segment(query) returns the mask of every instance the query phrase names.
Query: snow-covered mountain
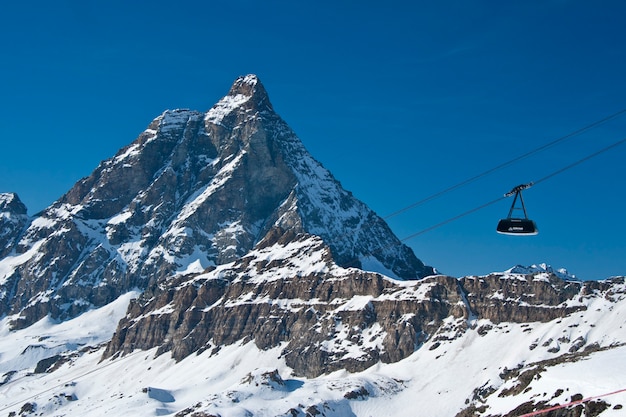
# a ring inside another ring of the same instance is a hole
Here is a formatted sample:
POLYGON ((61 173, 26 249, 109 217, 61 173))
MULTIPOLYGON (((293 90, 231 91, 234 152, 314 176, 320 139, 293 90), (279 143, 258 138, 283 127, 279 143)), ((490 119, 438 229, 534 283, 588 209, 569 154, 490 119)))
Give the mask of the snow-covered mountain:
MULTIPOLYGON (((155 119, 138 138, 111 158, 102 162, 89 177, 82 179, 65 195, 31 221, 26 231, 20 220, 11 220, 22 213, 20 203, 13 204, 13 217, 1 217, 16 226, 0 238, 18 242, 8 247, 0 262, 0 314, 15 315, 14 327, 25 327, 50 314, 53 318, 69 319, 95 306, 103 306, 133 288, 143 289, 176 276, 195 273, 240 259, 264 239, 276 239, 287 232, 293 236, 304 233, 319 236, 330 249, 334 260, 340 265, 362 266, 400 279, 415 279, 433 272, 417 259, 411 250, 397 239, 383 220, 343 188, 326 169, 311 157, 295 134, 274 111, 264 88, 256 76, 249 75, 237 79, 227 95, 206 113, 186 110, 167 111, 155 119)), ((8 208, 10 193, 0 203, 8 208)))
POLYGON ((165 111, 132 143, 101 164, 50 207, 31 219, 16 194, 0 194, 0 412, 13 416, 282 416, 529 416, 542 409, 576 402, 551 414, 568 417, 621 415, 626 404, 626 367, 621 359, 626 352, 626 278, 587 282, 545 264, 513 268, 483 276, 450 277, 436 274, 395 237, 383 220, 345 190, 309 153, 273 108, 257 76, 238 77, 228 94, 206 113, 185 110, 165 111))
MULTIPOLYGON (((405 304, 413 313, 396 312, 397 330, 411 326, 415 315, 429 316, 431 310, 460 290, 461 298, 444 318, 434 318, 430 333, 414 340, 412 351, 401 361, 376 360, 359 371, 340 368, 309 377, 296 370, 302 365, 290 363, 288 340, 271 347, 261 346, 256 338, 244 337, 231 343, 225 340, 179 359, 163 353, 160 346, 130 349, 123 355, 103 355, 120 318, 124 328, 143 327, 146 320, 172 314, 172 305, 165 305, 137 317, 132 306, 125 315, 125 308, 136 293, 128 293, 109 305, 90 311, 64 323, 45 318, 28 328, 10 332, 8 317, 1 322, 0 339, 0 411, 9 415, 82 416, 287 416, 365 416, 382 415, 405 416, 528 416, 535 411, 580 401, 546 416, 622 416, 626 402, 626 327, 626 285, 623 277, 600 282, 565 282, 554 276, 503 273, 457 279, 437 275, 417 281, 399 281, 381 277, 383 289, 378 295, 355 295, 349 299, 299 300, 249 294, 246 299, 230 300, 233 309, 245 303, 279 305, 323 316, 308 329, 313 349, 319 333, 328 339, 323 345, 327 354, 358 360, 370 348, 384 353, 387 339, 398 337, 374 321, 359 331, 349 322, 356 317, 383 315, 381 308, 391 301, 396 309, 405 304), (569 293, 562 301, 558 294, 569 293)), ((199 287, 220 278, 205 276, 192 282, 199 287)), ((336 266, 335 275, 352 271, 336 266)), ((262 323, 271 318, 270 314, 255 319, 262 323)), ((263 279, 257 274, 251 280, 263 279)))

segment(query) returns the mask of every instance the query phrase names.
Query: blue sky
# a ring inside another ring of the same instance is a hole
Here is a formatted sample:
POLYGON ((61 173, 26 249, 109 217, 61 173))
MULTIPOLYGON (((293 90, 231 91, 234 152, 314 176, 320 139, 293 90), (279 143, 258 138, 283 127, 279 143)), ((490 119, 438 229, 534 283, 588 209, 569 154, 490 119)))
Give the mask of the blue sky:
MULTIPOLYGON (((104 160, 129 143, 163 110, 173 108, 209 109, 226 92, 237 75, 256 73, 264 83, 276 111, 289 123, 315 158, 324 164, 348 190, 384 216, 594 122, 626 108, 626 3, 619 1, 405 1, 366 2, 208 1, 175 2, 60 0, 56 2, 34 1, 5 3, 0 19, 2 62, 0 69, 0 191, 17 192, 33 214, 49 205, 104 160)), ((524 195, 529 214, 539 225, 539 236, 518 238, 495 234, 496 222, 508 213, 509 199, 407 241, 422 260, 453 276, 484 274, 513 266, 544 262, 588 280, 626 274, 626 224, 623 220, 626 144, 528 189, 524 195)), ((626 136, 626 116, 621 117, 388 220, 400 239, 495 199, 517 184, 536 180, 626 136)))

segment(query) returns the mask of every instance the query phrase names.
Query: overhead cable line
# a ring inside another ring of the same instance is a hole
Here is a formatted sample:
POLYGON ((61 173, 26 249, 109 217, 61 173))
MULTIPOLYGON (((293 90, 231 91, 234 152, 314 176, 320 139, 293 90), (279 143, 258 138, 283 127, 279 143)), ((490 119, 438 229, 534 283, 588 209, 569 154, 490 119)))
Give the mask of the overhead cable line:
MULTIPOLYGON (((590 159, 614 148, 626 142, 626 138, 624 138, 584 157, 533 182, 533 185, 543 182, 590 159)), ((460 214, 408 236, 399 240, 402 242, 409 240, 432 230, 440 227, 465 216, 473 213, 498 202, 506 198, 506 195, 460 214)))
POLYGON ((610 115, 572 132, 512 159, 456 184, 433 194, 425 198, 389 214, 383 217, 384 220, 394 217, 427 202, 454 190, 462 187, 472 182, 519 161, 540 152, 553 146, 560 142, 564 141, 578 135, 595 128, 626 113, 626 109, 623 109, 611 115, 610 115))
POLYGON ((438 228, 461 218, 480 210, 496 203, 506 198, 508 198, 504 196, 491 201, 448 219, 415 233, 408 236, 399 240, 402 242, 404 242, 425 233, 438 228))
POLYGON ((561 173, 578 165, 598 155, 618 146, 625 142, 626 142, 626 137, 620 140, 609 145, 570 164, 538 180, 533 182, 533 185, 535 185, 561 173))

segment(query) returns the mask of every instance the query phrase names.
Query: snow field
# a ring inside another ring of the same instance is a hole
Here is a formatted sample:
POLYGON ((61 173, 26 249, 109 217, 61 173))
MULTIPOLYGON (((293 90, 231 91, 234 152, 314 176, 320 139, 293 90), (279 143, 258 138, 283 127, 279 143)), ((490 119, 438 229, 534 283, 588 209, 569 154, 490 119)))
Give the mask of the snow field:
MULTIPOLYGON (((487 414, 503 414, 525 401, 547 401, 551 404, 568 402, 575 393, 590 397, 626 388, 626 346, 595 352, 576 361, 548 367, 520 395, 500 397, 496 394, 518 383, 504 380, 499 376, 505 371, 518 368, 531 369, 533 363, 557 357, 566 352, 578 336, 586 337, 586 344, 598 343, 606 347, 626 339, 626 331, 620 322, 626 313, 626 302, 614 303, 598 298, 591 302, 587 311, 547 323, 512 324, 504 323, 496 325, 480 319, 460 337, 435 345, 429 341, 405 360, 392 364, 378 364, 363 372, 352 374, 342 371, 312 379, 295 377, 280 357, 281 347, 259 352, 253 342, 225 346, 212 356, 209 350, 176 363, 166 354, 155 358, 155 350, 134 352, 124 357, 99 362, 103 349, 86 350, 51 373, 31 374, 38 360, 63 352, 78 352, 82 347, 99 345, 110 338, 130 299, 137 295, 130 292, 108 306, 88 312, 71 321, 58 323, 45 319, 24 330, 10 332, 4 319, 0 333, 0 371, 17 370, 0 390, 0 413, 17 411, 27 402, 36 403, 39 411, 52 416, 145 416, 172 415, 186 408, 229 416, 269 416, 284 415, 291 409, 302 411, 314 406, 329 416, 420 415, 453 416, 472 401, 476 387, 490 387, 495 394, 489 396, 487 414), (274 370, 278 371, 280 383, 266 377, 274 370), (482 335, 475 329, 491 324, 492 329, 482 335), (556 341, 561 344, 559 352, 551 351, 556 341)), ((358 308, 369 301, 361 297, 343 304, 344 309, 358 308)), ((624 393, 605 398, 611 405, 626 404, 624 393)), ((620 410, 611 408, 602 415, 618 415, 620 410)))

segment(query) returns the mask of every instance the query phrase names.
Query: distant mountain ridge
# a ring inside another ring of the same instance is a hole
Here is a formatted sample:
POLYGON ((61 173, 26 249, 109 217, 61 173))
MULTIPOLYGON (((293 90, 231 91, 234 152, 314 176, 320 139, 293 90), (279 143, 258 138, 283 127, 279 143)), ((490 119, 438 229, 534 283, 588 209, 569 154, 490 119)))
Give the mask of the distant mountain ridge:
POLYGON ((295 134, 274 111, 264 88, 256 76, 248 75, 237 79, 226 96, 206 113, 187 110, 168 110, 155 119, 135 141, 98 166, 90 176, 81 180, 61 198, 23 228, 24 219, 9 234, 14 243, 0 262, 2 274, 0 278, 0 314, 19 315, 15 326, 26 326, 49 314, 56 318, 70 318, 91 307, 104 305, 133 288, 142 288, 180 274, 198 273, 241 258, 260 241, 287 233, 305 233, 320 236, 339 265, 360 266, 363 261, 371 268, 400 279, 417 279, 433 272, 396 238, 382 219, 343 189, 330 173, 311 157, 295 134))
POLYGON ((551 266, 543 263, 536 265, 535 264, 528 267, 517 265, 504 272, 511 274, 519 274, 523 275, 534 274, 553 274, 565 281, 580 281, 575 275, 571 274, 564 268, 555 269, 551 266))

